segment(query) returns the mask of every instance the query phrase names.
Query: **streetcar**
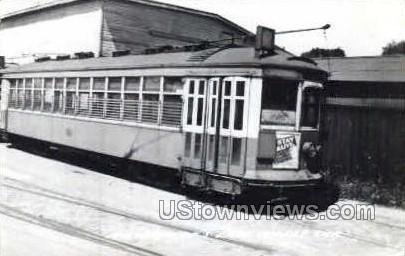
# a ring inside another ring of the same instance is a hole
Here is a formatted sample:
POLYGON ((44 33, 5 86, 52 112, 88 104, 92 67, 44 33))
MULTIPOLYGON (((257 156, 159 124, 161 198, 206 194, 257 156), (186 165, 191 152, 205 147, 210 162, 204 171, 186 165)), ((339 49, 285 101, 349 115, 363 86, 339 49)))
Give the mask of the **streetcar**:
POLYGON ((322 182, 320 126, 322 115, 323 82, 327 79, 327 73, 310 60, 298 57, 274 45, 263 45, 269 41, 260 34, 251 42, 245 40, 241 43, 206 43, 191 47, 165 47, 158 49, 150 49, 143 54, 129 55, 119 54, 115 57, 77 58, 57 58, 9 68, 2 70, 2 95, 0 128, 12 138, 27 138, 150 164, 167 168, 179 175, 182 185, 204 191, 212 191, 233 195, 241 195, 247 188, 298 188, 316 186, 322 182))

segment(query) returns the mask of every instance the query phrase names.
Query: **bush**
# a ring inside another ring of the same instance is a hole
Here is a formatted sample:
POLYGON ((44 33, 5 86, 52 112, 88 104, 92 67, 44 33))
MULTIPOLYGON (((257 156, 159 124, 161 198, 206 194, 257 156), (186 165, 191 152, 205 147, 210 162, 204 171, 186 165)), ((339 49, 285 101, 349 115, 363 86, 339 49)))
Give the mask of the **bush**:
POLYGON ((331 49, 314 48, 310 50, 310 51, 302 53, 301 56, 301 57, 310 58, 314 58, 333 57, 344 57, 346 56, 345 52, 341 48, 331 49))
POLYGON ((405 54, 405 41, 402 41, 398 42, 392 41, 392 42, 387 44, 383 49, 382 55, 384 56, 400 54, 405 54))

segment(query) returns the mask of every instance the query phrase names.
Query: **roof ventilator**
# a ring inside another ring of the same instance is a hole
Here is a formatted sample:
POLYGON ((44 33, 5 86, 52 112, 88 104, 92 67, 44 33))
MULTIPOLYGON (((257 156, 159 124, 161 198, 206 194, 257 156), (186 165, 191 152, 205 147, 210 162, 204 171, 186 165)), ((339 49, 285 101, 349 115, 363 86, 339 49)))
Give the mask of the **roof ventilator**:
POLYGON ((68 60, 72 57, 69 55, 58 55, 57 57, 56 55, 56 60, 58 61, 67 60, 68 60))
POLYGON ((76 52, 78 53, 74 53, 75 57, 79 59, 92 58, 94 58, 94 53, 92 52, 76 52))
POLYGON ((112 53, 112 57, 117 57, 126 56, 131 54, 131 51, 129 50, 120 50, 118 51, 113 51, 112 53))
POLYGON ((42 56, 44 57, 39 57, 35 59, 35 62, 41 62, 50 61, 51 59, 51 57, 49 56, 42 56))

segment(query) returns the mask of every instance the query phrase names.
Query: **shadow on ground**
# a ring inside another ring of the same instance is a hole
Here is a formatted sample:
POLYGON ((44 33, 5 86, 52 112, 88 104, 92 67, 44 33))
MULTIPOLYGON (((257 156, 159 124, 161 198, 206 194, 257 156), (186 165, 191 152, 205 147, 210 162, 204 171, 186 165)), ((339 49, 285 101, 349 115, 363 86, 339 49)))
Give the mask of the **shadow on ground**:
MULTIPOLYGON (((305 189, 290 191, 285 191, 281 194, 277 191, 272 191, 268 189, 251 190, 245 191, 244 196, 233 197, 217 193, 185 190, 180 185, 179 179, 175 171, 156 166, 136 162, 86 151, 62 147, 56 148, 39 141, 21 140, 17 143, 9 144, 8 147, 13 148, 32 154, 66 163, 70 165, 81 167, 96 172, 123 179, 185 196, 190 199, 213 205, 235 209, 239 206, 248 206, 247 210, 243 207, 239 207, 240 210, 250 214, 258 214, 256 210, 267 206, 289 207, 296 206, 305 208, 304 214, 311 212, 306 212, 306 206, 316 206, 316 211, 321 212, 325 210, 339 199, 339 188, 331 184, 325 185, 312 189, 305 189)), ((266 210, 260 214, 269 214, 266 210)), ((285 211, 287 216, 290 211, 285 211)))

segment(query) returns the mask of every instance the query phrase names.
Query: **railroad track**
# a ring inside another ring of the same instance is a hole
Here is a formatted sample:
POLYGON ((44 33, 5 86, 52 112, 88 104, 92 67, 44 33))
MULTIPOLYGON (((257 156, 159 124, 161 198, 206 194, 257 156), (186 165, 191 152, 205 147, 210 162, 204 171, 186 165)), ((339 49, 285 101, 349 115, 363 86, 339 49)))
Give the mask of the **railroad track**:
POLYGON ((136 255, 143 256, 164 256, 162 254, 143 248, 126 243, 104 237, 88 231, 63 223, 53 220, 49 219, 39 216, 28 214, 15 208, 9 207, 5 205, 0 203, 0 214, 26 222, 63 233, 72 236, 76 237, 116 249, 136 255))
MULTIPOLYGON (((62 201, 73 204, 88 207, 95 210, 106 213, 127 218, 131 220, 140 221, 145 223, 167 228, 173 230, 195 234, 215 240, 228 243, 233 245, 240 246, 254 250, 266 252, 270 254, 280 250, 260 244, 253 243, 246 241, 219 236, 218 234, 212 234, 202 230, 195 228, 180 226, 141 215, 124 211, 93 202, 80 198, 67 195, 29 183, 6 177, 0 175, 0 178, 3 178, 2 186, 19 191, 34 194, 40 196, 62 201)), ((396 247, 382 242, 343 231, 338 230, 337 235, 343 237, 365 243, 371 244, 375 246, 397 250, 404 250, 404 248, 396 247)), ((309 223, 301 221, 291 221, 290 224, 306 227, 316 231, 331 233, 331 231, 323 228, 315 227, 309 223)), ((375 224, 391 227, 394 226, 398 229, 405 230, 403 227, 390 224, 388 224, 381 222, 375 224)), ((293 255, 297 254, 291 251, 287 251, 283 250, 284 252, 293 255)))
MULTIPOLYGON (((405 246, 403 247, 397 247, 377 240, 363 237, 355 234, 344 231, 338 231, 337 235, 343 237, 345 237, 349 239, 367 243, 376 246, 384 248, 388 248, 401 251, 405 250, 405 246)), ((315 227, 314 226, 306 222, 292 220, 294 221, 290 222, 303 227, 307 227, 317 231, 327 232, 331 232, 329 230, 321 228, 315 227)), ((390 225, 386 225, 383 223, 378 223, 376 224, 387 226, 392 226, 390 225)))
MULTIPOLYGON (((167 228, 176 231, 185 232, 201 236, 218 241, 227 243, 235 246, 242 247, 257 251, 262 251, 271 254, 275 252, 275 249, 270 247, 245 241, 221 237, 216 234, 212 234, 202 230, 171 224, 167 222, 154 219, 144 216, 109 207, 98 203, 89 201, 84 199, 67 195, 32 184, 11 178, 2 176, 0 176, 3 180, 0 184, 4 187, 11 189, 36 195, 73 204, 90 208, 101 212, 126 218, 132 220, 167 228)), ((24 214, 33 219, 41 218, 18 211, 18 209, 8 207, 4 205, 0 204, 0 213, 7 215, 11 214, 10 212, 15 211, 17 215, 24 214), (3 213, 2 208, 6 209, 3 213)), ((295 254, 288 252, 290 256, 295 254)), ((62 223, 55 223, 58 225, 62 225, 62 223)), ((84 230, 78 230, 78 232, 82 232, 84 230)), ((73 227, 69 226, 71 230, 73 227)), ((136 248, 132 248, 133 251, 136 248)))

